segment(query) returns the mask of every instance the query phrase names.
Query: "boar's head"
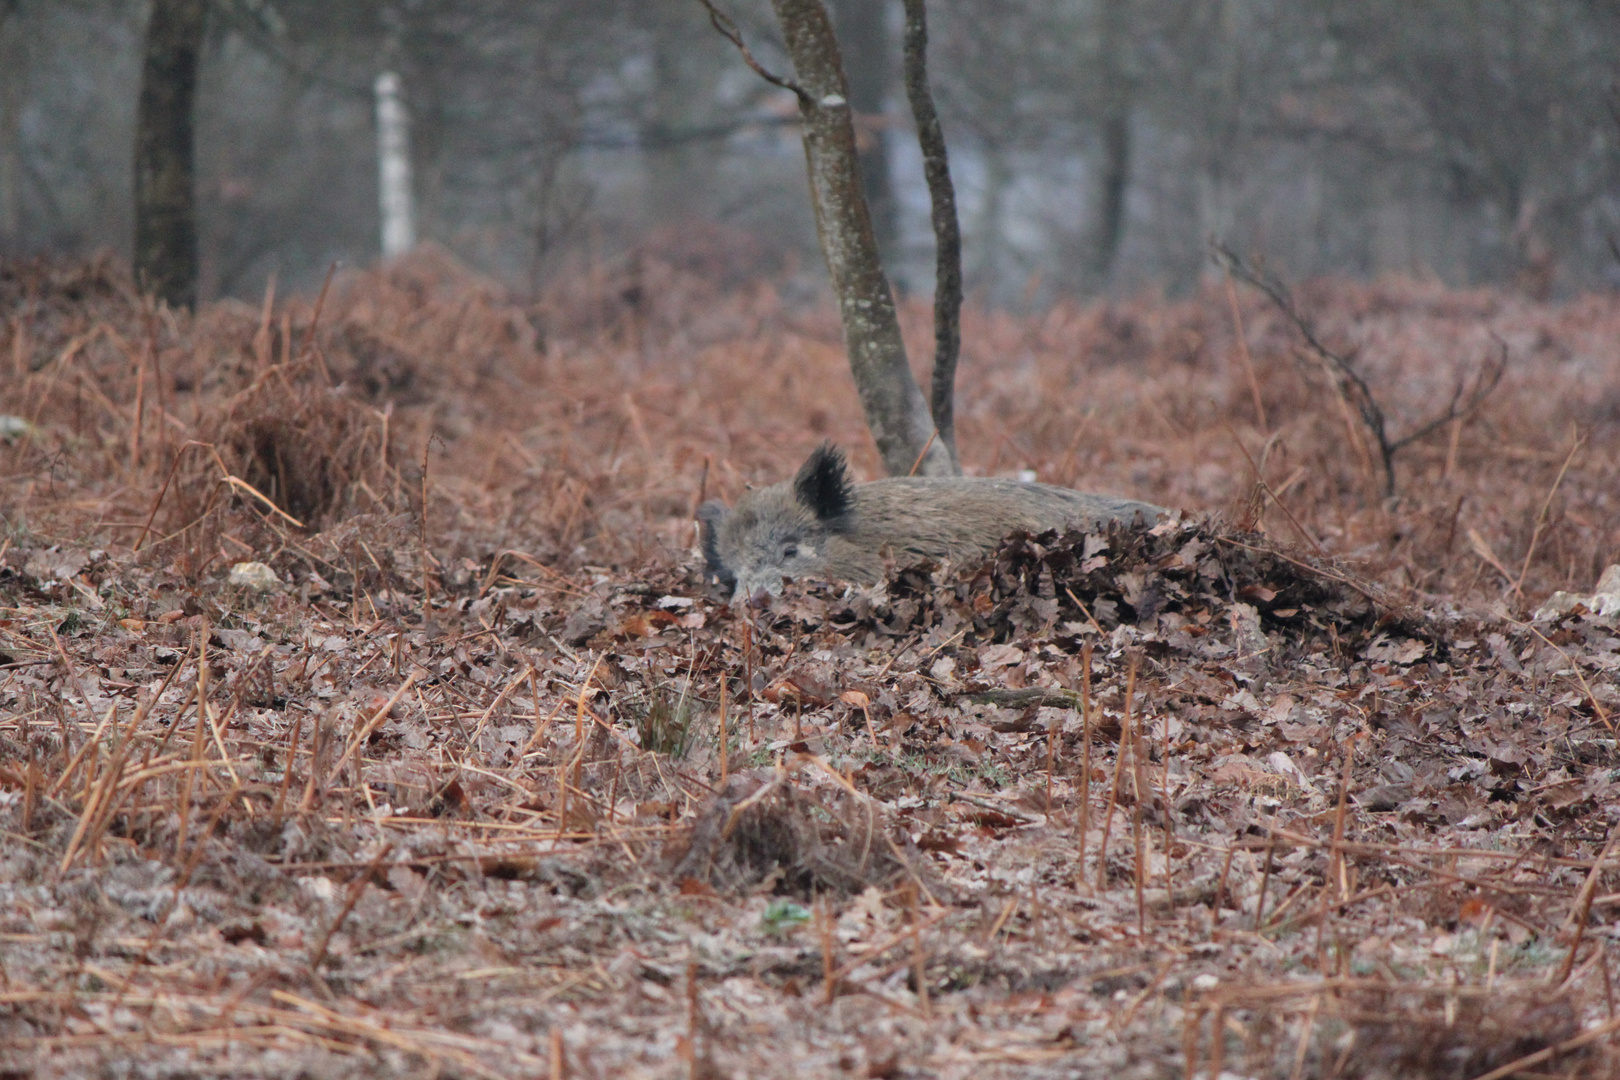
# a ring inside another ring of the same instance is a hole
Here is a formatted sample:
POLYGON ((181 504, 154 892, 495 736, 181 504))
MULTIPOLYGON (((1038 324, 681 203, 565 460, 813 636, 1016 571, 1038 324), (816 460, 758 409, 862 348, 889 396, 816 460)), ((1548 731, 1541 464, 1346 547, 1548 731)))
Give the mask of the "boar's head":
POLYGON ((778 595, 784 578, 815 577, 827 571, 829 542, 852 531, 853 488, 842 451, 825 442, 807 459, 791 482, 772 485, 745 495, 732 510, 713 500, 702 505, 698 511, 702 548, 708 569, 739 598, 750 596, 761 589, 778 595))

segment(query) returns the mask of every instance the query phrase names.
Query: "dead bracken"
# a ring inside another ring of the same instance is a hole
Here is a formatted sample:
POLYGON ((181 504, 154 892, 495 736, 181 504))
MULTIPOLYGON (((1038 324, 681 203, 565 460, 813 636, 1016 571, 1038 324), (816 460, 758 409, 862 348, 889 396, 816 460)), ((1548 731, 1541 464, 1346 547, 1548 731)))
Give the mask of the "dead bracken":
POLYGON ((1620 539, 1613 402, 1592 387, 1620 385, 1620 303, 1592 296, 1555 307, 1414 283, 1312 285, 1311 316, 1336 349, 1345 337, 1392 412, 1499 335, 1515 358, 1500 388, 1461 424, 1403 448, 1398 503, 1336 403, 1293 360, 1291 330, 1256 297, 1238 298, 1268 427, 1238 362, 1227 295, 1057 307, 1036 320, 969 310, 957 437, 967 464, 1184 509, 1150 528, 1012 534, 985 560, 898 567, 874 585, 795 585, 762 604, 730 604, 705 580, 692 513, 784 475, 829 437, 875 474, 830 313, 638 258, 634 306, 610 266, 522 302, 429 250, 382 271, 338 276, 327 298, 208 306, 194 318, 144 306, 111 263, 0 265, 0 412, 21 418, 0 445, 0 1065, 22 1075, 684 1076, 688 1074, 1346 1078, 1612 1077, 1620 1068, 1611 990, 1620 808, 1620 634, 1611 615, 1583 603, 1528 620, 1555 590, 1590 598, 1620 539), (275 573, 268 589, 230 578, 250 562, 275 573))

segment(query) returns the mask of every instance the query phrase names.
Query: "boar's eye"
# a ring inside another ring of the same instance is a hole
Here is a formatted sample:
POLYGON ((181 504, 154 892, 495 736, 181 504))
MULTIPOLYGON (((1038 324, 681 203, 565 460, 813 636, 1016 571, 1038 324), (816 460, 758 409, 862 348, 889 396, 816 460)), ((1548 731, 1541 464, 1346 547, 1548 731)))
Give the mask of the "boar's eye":
POLYGON ((789 542, 783 546, 782 555, 783 559, 790 559, 799 557, 799 548, 797 543, 789 542))

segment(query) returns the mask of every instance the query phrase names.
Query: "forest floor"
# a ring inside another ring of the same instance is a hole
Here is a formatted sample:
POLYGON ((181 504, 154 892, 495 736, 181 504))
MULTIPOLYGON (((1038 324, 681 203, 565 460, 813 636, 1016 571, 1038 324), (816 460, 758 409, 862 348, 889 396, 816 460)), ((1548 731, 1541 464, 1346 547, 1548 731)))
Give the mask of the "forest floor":
MULTIPOLYGON (((877 476, 832 314, 719 248, 579 272, 536 301, 513 297, 434 252, 334 281, 327 296, 211 304, 192 317, 150 307, 110 263, 0 265, 0 1077, 143 1076, 1398 1078, 1615 1077, 1620 1065, 1612 954, 1620 960, 1619 630, 1601 597, 1533 621, 1556 590, 1588 595, 1620 552, 1620 296, 1549 303, 1413 280, 1304 286, 1298 308, 1327 350, 1349 357, 1385 421, 1396 494, 1354 396, 1266 297, 1218 279, 1201 295, 967 314, 957 422, 967 468, 1128 495, 1179 510, 1150 532, 1011 538, 986 565, 914 568, 873 589, 805 584, 764 605, 728 605, 692 554, 694 506, 784 477, 825 437, 877 476), (1505 358, 1506 375, 1477 409, 1423 430, 1483 377, 1505 358)), ((909 303, 903 317, 919 356, 930 313, 909 303)))

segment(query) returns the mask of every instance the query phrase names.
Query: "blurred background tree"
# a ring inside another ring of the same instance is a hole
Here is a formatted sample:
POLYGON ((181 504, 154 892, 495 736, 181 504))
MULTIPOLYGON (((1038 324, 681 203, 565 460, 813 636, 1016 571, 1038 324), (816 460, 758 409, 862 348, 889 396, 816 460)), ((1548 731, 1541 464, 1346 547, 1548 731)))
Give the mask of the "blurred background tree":
MULTIPOLYGON (((1610 110, 1620 63, 1620 5, 1604 0, 991 0, 935 0, 931 72, 958 180, 970 291, 1011 306, 1152 287, 1184 292, 1210 272, 1205 245, 1212 234, 1295 278, 1321 273, 1434 275, 1454 284, 1501 282, 1541 297, 1620 284, 1610 236, 1620 231, 1620 128, 1610 110)), ((373 80, 382 69, 399 71, 410 116, 418 234, 520 288, 534 288, 578 260, 607 261, 637 250, 712 262, 717 248, 745 271, 798 267, 812 285, 818 265, 791 96, 760 84, 713 33, 698 3, 609 0, 210 0, 195 102, 199 294, 258 296, 273 271, 286 287, 313 289, 332 260, 361 265, 377 257, 379 234, 373 80)), ((134 252, 133 147, 149 4, 135 0, 0 0, 0 254, 134 252)), ((880 245, 898 282, 923 290, 932 279, 927 198, 899 79, 899 0, 836 0, 880 245)), ((782 60, 764 0, 733 0, 727 6, 763 59, 782 60)))
POLYGON ((198 245, 195 200, 194 107, 198 69, 208 9, 207 0, 154 0, 145 35, 134 148, 135 214, 134 264, 139 285, 173 306, 190 308, 196 302, 198 282, 198 245))

